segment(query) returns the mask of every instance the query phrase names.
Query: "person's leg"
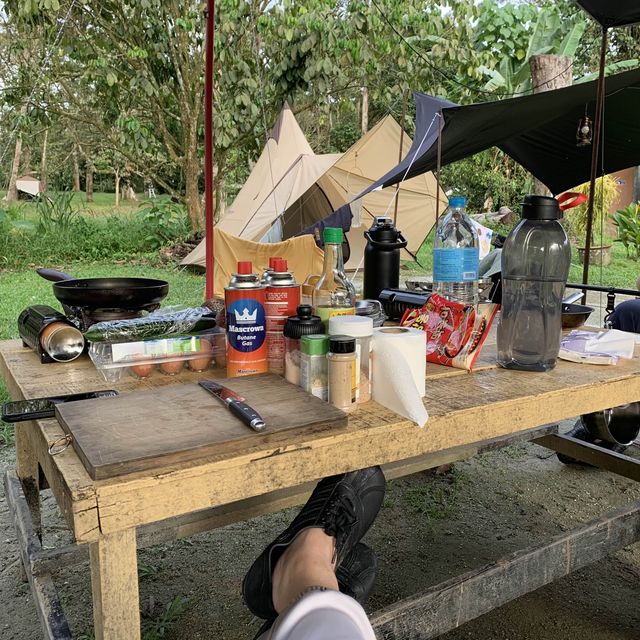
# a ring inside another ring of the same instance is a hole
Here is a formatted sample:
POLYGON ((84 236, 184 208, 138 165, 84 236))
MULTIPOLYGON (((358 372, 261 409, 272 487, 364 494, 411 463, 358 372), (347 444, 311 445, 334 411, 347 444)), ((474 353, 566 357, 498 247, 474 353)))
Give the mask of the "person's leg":
POLYGON ((314 590, 305 593, 290 607, 279 616, 270 630, 261 636, 259 640, 375 640, 375 633, 362 606, 352 598, 338 591, 330 590, 322 591, 314 590))
POLYGON ((301 531, 286 549, 275 566, 272 579, 273 584, 272 591, 273 604, 279 614, 309 587, 321 587, 338 591, 338 585, 333 558, 334 554, 335 539, 327 534, 320 528, 312 528, 301 531))
MULTIPOLYGON (((323 581, 322 575, 327 576, 327 555, 323 553, 325 564, 320 573, 309 574, 305 577, 295 577, 296 571, 287 566, 289 559, 297 556, 295 563, 302 562, 306 553, 305 544, 278 561, 278 577, 274 587, 279 593, 272 596, 277 599, 291 597, 292 589, 289 595, 283 594, 282 589, 287 587, 282 583, 290 578, 296 581, 299 592, 293 597, 292 604, 281 612, 276 620, 268 620, 257 633, 256 640, 278 640, 285 637, 293 628, 301 630, 297 623, 301 618, 308 618, 304 625, 310 624, 317 611, 322 610, 324 624, 319 627, 333 631, 351 629, 346 637, 350 639, 361 637, 356 633, 351 633, 354 622, 343 624, 344 614, 339 611, 346 608, 348 616, 355 617, 355 623, 358 628, 369 628, 367 616, 361 606, 367 599, 373 588, 377 571, 377 559, 373 550, 363 543, 358 543, 337 568, 336 575, 339 592, 335 591, 328 583, 323 586, 313 586, 314 582, 323 581), (318 599, 320 594, 329 594, 328 596, 318 599)), ((312 542, 311 552, 319 561, 316 545, 312 542)), ((334 561, 328 560, 332 567, 334 561)), ((292 636, 298 638, 307 636, 292 636)), ((332 635, 331 640, 336 640, 332 635)))
POLYGON ((375 640, 375 635, 364 611, 358 601, 363 602, 371 591, 375 577, 377 562, 373 551, 359 541, 375 519, 383 500, 385 487, 384 475, 378 466, 323 479, 291 524, 260 554, 245 576, 242 587, 245 602, 253 613, 267 621, 261 629, 260 639, 287 640, 375 640))
MULTIPOLYGON (((346 561, 370 526, 378 513, 384 496, 385 484, 384 476, 379 466, 326 478, 319 482, 310 498, 290 525, 268 545, 254 562, 245 576, 242 587, 245 602, 253 614, 266 620, 273 620, 279 613, 273 602, 273 578, 280 559, 293 545, 291 569, 297 587, 305 582, 305 586, 325 586, 324 581, 329 581, 332 588, 336 588, 335 576, 328 575, 346 561), (302 538, 307 544, 294 545, 298 537, 313 529, 318 530, 302 538), (305 555, 301 561, 296 552, 304 547, 305 555), (309 578, 320 580, 322 584, 309 584, 309 578), (325 566, 327 558, 331 561, 329 565, 325 566)), ((278 597, 285 599, 297 590, 292 588, 278 597)), ((280 602, 281 606, 288 604, 280 602)))
POLYGON ((275 608, 279 615, 271 629, 260 638, 263 640, 375 640, 375 635, 363 607, 351 597, 339 592, 335 568, 335 539, 318 528, 310 528, 299 533, 277 561, 272 578, 272 597, 275 608))

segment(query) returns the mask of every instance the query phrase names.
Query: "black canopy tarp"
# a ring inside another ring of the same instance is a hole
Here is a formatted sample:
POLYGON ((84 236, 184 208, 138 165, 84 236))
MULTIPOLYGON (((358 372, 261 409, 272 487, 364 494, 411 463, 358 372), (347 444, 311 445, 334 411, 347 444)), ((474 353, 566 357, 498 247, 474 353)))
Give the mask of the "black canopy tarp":
POLYGON ((637 0, 576 0, 577 4, 605 28, 621 26, 632 24, 640 22, 640 2, 637 0))
MULTIPOLYGON (((576 136, 579 119, 586 113, 593 117, 595 109, 596 81, 503 101, 458 106, 445 100, 414 92, 416 104, 416 131, 412 147, 402 161, 373 186, 387 186, 437 168, 438 111, 442 111, 443 122, 441 148, 443 165, 462 159, 493 146, 498 146, 557 194, 588 180, 590 176, 591 147, 576 147, 576 136)), ((640 69, 609 76, 606 83, 603 126, 604 134, 602 173, 608 173, 640 164, 640 69)))

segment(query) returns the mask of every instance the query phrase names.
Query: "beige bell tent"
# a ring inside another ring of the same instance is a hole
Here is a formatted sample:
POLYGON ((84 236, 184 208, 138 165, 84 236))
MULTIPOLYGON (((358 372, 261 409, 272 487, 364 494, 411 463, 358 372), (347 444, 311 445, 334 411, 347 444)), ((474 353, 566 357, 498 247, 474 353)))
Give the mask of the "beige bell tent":
MULTIPOLYGON (((290 109, 285 105, 262 153, 245 184, 216 228, 245 239, 260 242, 276 242, 294 236, 348 202, 397 164, 402 136, 402 155, 407 154, 412 142, 408 135, 401 136, 401 128, 391 115, 386 116, 344 154, 314 154, 290 109)), ((395 206, 395 187, 367 194, 361 201, 352 204, 354 215, 353 226, 347 235, 352 253, 346 268, 355 269, 361 260, 365 244, 363 233, 371 224, 375 216, 395 217, 396 224, 408 241, 406 259, 411 259, 435 223, 435 207, 436 181, 430 172, 400 184, 397 212, 395 206)), ((181 264, 204 266, 205 249, 203 241, 183 260, 181 264)), ((441 211, 446 205, 446 196, 440 191, 441 211)))
POLYGON ((270 205, 276 206, 277 199, 275 191, 277 186, 299 161, 301 157, 315 155, 289 106, 286 102, 280 113, 263 150, 246 181, 233 202, 227 209, 223 218, 216 226, 231 234, 253 240, 253 236, 247 232, 247 225, 261 207, 270 205))

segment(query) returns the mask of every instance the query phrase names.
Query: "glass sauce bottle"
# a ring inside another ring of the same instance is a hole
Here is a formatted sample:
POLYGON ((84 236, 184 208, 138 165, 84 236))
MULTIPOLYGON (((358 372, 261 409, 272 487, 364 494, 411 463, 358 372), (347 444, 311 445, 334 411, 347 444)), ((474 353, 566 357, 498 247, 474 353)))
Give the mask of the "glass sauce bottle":
POLYGON ((324 246, 324 257, 323 272, 313 291, 313 301, 314 313, 322 319, 326 330, 328 330, 328 321, 330 317, 341 315, 354 315, 356 296, 354 286, 348 279, 344 271, 344 265, 342 249, 343 235, 343 230, 339 228, 326 227, 323 232, 324 246))

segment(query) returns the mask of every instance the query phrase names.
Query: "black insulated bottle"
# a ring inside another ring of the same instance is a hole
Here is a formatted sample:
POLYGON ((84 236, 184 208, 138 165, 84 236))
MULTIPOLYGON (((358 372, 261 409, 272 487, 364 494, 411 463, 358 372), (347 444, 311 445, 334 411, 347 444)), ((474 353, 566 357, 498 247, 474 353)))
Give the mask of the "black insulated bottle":
POLYGON ((364 254, 364 276, 363 293, 365 299, 377 299, 383 289, 399 287, 400 250, 408 245, 400 230, 396 229, 391 218, 385 217, 376 217, 374 223, 369 230, 364 233, 367 243, 364 254))

